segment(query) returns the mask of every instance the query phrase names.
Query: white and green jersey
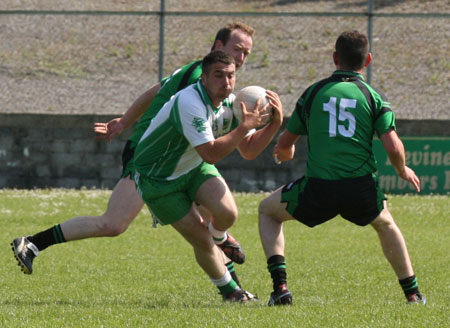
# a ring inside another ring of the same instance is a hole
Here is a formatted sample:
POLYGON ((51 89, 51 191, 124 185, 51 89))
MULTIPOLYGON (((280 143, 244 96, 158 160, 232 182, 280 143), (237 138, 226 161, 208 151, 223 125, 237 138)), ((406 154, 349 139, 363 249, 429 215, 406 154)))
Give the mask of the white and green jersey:
POLYGON ((194 148, 200 145, 211 141, 232 131, 239 124, 233 114, 232 105, 235 97, 232 93, 228 98, 224 99, 221 105, 217 108, 213 105, 200 80, 198 82, 180 91, 168 102, 163 107, 153 119, 141 138, 136 148, 134 156, 135 167, 140 176, 146 176, 156 180, 173 180, 187 173, 201 164, 203 160, 194 148))

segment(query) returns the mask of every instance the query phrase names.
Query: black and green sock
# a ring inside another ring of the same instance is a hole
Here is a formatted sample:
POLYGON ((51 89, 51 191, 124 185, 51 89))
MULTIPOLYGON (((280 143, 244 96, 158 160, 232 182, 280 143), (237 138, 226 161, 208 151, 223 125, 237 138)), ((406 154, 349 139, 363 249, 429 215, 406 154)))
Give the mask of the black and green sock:
POLYGON ((28 240, 35 244, 37 248, 41 251, 52 245, 67 242, 62 232, 60 225, 59 224, 47 230, 38 233, 28 238, 28 240))
POLYGON ((239 280, 235 271, 233 262, 231 261, 225 264, 232 278, 236 283, 238 286, 242 288, 240 284, 239 280))
POLYGON ((407 278, 400 280, 399 281, 400 284, 406 296, 413 294, 420 294, 418 287, 417 279, 415 275, 414 275, 407 278))
POLYGON ((273 282, 273 287, 275 291, 279 286, 288 284, 287 283, 286 263, 284 256, 280 255, 273 255, 267 260, 268 268, 269 271, 271 275, 273 282))

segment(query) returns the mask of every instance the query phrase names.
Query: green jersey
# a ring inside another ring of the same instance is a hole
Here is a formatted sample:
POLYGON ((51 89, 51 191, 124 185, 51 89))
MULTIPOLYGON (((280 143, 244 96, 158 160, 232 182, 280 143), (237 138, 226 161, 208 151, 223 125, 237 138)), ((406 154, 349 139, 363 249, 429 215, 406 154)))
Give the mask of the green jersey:
POLYGON ((376 172, 376 163, 372 149, 372 140, 375 132, 379 136, 391 129, 395 129, 395 117, 386 98, 365 82, 362 75, 351 71, 341 71, 337 70, 329 77, 310 86, 302 95, 297 102, 295 111, 289 121, 287 130, 295 135, 308 135, 308 156, 306 176, 330 180, 358 177, 376 172))
POLYGON ((179 91, 199 80, 202 73, 202 61, 198 60, 190 63, 178 69, 169 77, 164 78, 161 82, 161 88, 146 111, 136 125, 129 139, 135 143, 137 143, 149 125, 150 122, 156 115, 166 102, 170 100, 172 96, 176 94, 179 91))
POLYGON ((134 154, 134 163, 136 170, 136 182, 141 178, 147 177, 155 181, 161 181, 174 180, 188 173, 203 163, 202 159, 195 149, 196 146, 212 141, 221 136, 225 135, 239 125, 233 114, 232 106, 235 96, 231 93, 217 108, 213 105, 200 80, 195 84, 190 86, 179 92, 168 102, 162 108, 152 120, 139 141, 134 154))

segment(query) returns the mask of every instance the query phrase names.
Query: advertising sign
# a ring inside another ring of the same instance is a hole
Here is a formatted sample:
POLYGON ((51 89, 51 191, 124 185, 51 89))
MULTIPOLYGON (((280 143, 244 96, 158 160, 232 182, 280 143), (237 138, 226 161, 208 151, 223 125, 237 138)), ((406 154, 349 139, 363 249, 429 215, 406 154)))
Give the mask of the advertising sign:
MULTIPOLYGON (((401 137, 405 147, 406 165, 415 171, 421 182, 421 194, 446 194, 450 192, 450 137, 401 137)), ((414 189, 410 184, 398 177, 379 139, 374 139, 373 144, 373 149, 377 162, 379 179, 381 188, 384 192, 395 194, 414 193, 414 189)))

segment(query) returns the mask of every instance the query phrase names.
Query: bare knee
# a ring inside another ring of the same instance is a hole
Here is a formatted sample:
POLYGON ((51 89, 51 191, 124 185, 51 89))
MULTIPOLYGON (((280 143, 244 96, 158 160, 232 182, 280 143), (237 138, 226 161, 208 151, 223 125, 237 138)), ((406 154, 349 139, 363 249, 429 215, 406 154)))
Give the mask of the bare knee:
POLYGON ((259 216, 263 215, 267 216, 269 215, 269 211, 270 207, 269 204, 269 200, 270 199, 266 198, 260 202, 258 208, 258 210, 259 216))
POLYGON ((226 216, 229 221, 229 222, 233 222, 233 223, 237 220, 238 216, 238 210, 236 206, 228 208, 225 212, 224 212, 226 216))
POLYGON ((221 209, 218 213, 213 213, 213 218, 215 228, 219 229, 220 230, 225 230, 232 226, 237 220, 238 216, 238 210, 236 206, 228 206, 230 207, 225 207, 221 209))
POLYGON ((121 220, 120 218, 114 217, 109 216, 105 214, 102 218, 102 220, 100 228, 103 236, 108 237, 114 237, 118 236, 127 230, 127 229, 129 225, 129 220, 121 220))
POLYGON ((260 202, 258 208, 258 212, 259 216, 278 217, 284 215, 285 213, 284 214, 285 205, 282 205, 281 200, 281 193, 278 189, 277 191, 273 193, 264 199, 260 202))
POLYGON ((391 230, 397 229, 396 223, 395 222, 392 216, 388 210, 384 209, 377 218, 374 219, 371 224, 374 229, 378 232, 380 233, 391 230))

